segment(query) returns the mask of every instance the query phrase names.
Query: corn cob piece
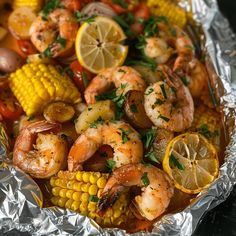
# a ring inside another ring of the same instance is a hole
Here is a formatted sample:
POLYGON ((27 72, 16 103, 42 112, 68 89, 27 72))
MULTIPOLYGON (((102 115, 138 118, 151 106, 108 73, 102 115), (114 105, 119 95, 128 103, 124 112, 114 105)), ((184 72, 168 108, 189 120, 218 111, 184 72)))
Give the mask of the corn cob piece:
POLYGON ((55 205, 64 208, 68 208, 81 214, 89 217, 95 220, 99 225, 107 227, 114 226, 118 226, 125 222, 129 213, 128 206, 127 194, 124 192, 111 208, 107 211, 103 217, 101 217, 96 213, 97 209, 97 203, 102 191, 105 186, 109 176, 110 175, 98 172, 90 172, 80 171, 76 172, 60 171, 57 176, 50 179, 50 184, 52 187, 52 195, 51 202, 55 205))
POLYGON ((208 139, 215 147, 218 152, 220 149, 220 141, 221 121, 221 114, 213 109, 210 108, 204 105, 200 105, 196 107, 195 106, 194 120, 191 128, 189 129, 192 131, 198 132, 200 133, 208 139))
POLYGON ((38 12, 36 11, 40 11, 43 5, 43 0, 14 0, 13 4, 13 8, 15 9, 21 7, 31 7, 34 11, 38 12))
POLYGON ((9 80, 11 89, 18 100, 22 106, 27 115, 30 116, 42 113, 44 108, 49 102, 56 101, 62 101, 70 103, 77 103, 81 101, 81 97, 79 92, 69 77, 65 75, 61 75, 56 66, 43 64, 31 63, 32 64, 27 64, 22 67, 15 72, 10 74, 9 80))
POLYGON ((152 14, 158 16, 166 16, 168 19, 170 23, 175 24, 182 28, 184 27, 187 21, 187 13, 179 7, 177 6, 173 3, 168 0, 148 0, 147 3, 148 7, 150 7, 151 11, 152 14))

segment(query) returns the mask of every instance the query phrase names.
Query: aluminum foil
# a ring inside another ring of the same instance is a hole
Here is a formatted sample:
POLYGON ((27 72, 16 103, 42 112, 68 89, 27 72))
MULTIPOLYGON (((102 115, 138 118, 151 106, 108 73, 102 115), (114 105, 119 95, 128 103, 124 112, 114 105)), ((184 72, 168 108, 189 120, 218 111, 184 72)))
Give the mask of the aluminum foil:
MULTIPOLYGON (((221 166, 219 178, 214 181, 208 190, 199 194, 196 199, 185 209, 181 212, 174 214, 165 215, 161 220, 154 225, 152 232, 148 233, 140 232, 132 235, 191 235, 195 229, 201 218, 205 213, 219 204, 227 198, 236 182, 236 123, 235 119, 236 115, 236 84, 233 80, 236 76, 236 42, 235 37, 229 27, 228 23, 220 13, 217 4, 216 0, 181 0, 179 5, 189 11, 191 10, 196 21, 202 25, 206 38, 206 47, 214 66, 216 73, 220 76, 219 85, 223 87, 220 104, 223 106, 226 127, 230 138, 230 142, 225 151, 225 163, 221 166)), ((0 233, 1 235, 14 229, 23 232, 28 232, 32 235, 111 235, 117 236, 126 235, 125 231, 118 229, 102 229, 92 220, 69 210, 61 209, 57 207, 47 208, 41 208, 42 204, 42 195, 40 190, 36 183, 27 175, 10 165, 2 163, 0 167, 0 233)), ((4 141, 5 129, 0 125, 0 161, 7 156, 9 143, 4 141)))

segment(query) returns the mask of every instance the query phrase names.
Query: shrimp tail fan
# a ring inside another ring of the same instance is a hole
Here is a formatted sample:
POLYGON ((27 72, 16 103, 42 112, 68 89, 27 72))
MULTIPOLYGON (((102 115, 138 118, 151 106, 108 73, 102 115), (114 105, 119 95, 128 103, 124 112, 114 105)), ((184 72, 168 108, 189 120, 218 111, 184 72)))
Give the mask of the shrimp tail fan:
POLYGON ((103 193, 101 198, 99 200, 98 204, 98 208, 97 212, 99 216, 103 216, 109 208, 111 208, 114 204, 119 198, 123 190, 123 187, 119 186, 121 187, 112 188, 109 190, 103 193))

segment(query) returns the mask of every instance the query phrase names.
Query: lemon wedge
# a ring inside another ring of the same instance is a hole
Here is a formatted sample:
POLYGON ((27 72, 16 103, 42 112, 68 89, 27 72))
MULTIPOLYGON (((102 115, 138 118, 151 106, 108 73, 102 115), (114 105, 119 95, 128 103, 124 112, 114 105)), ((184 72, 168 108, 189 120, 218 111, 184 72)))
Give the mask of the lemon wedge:
POLYGON ((212 144, 205 138, 201 135, 196 133, 185 133, 174 138, 168 145, 163 162, 163 168, 169 175, 174 181, 175 187, 186 193, 194 194, 198 193, 209 186, 218 175, 219 169, 219 163, 216 150, 212 144))
POLYGON ((77 58, 82 66, 91 72, 96 74, 100 72, 105 68, 120 66, 124 63, 128 52, 128 47, 122 44, 122 42, 126 37, 121 27, 113 20, 109 18, 101 16, 97 16, 92 22, 84 22, 78 31, 75 44, 77 58))

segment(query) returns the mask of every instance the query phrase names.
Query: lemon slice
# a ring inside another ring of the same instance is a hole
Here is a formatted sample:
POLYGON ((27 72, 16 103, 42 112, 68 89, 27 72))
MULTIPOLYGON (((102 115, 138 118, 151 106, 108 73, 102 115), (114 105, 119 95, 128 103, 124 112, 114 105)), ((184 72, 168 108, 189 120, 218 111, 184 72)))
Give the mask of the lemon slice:
POLYGON ((211 182, 217 177, 219 170, 219 164, 218 160, 217 153, 213 145, 208 142, 208 140, 201 135, 196 133, 186 133, 176 137, 172 139, 167 148, 163 162, 163 168, 169 175, 174 181, 175 187, 186 193, 195 194, 208 187, 211 182))
POLYGON ((120 66, 123 64, 128 52, 128 47, 121 44, 126 37, 123 31, 119 25, 113 20, 109 18, 99 16, 94 19, 94 21, 89 23, 87 22, 83 23, 78 32, 76 38, 75 44, 77 57, 81 65, 91 72, 96 74, 105 68, 120 66))

